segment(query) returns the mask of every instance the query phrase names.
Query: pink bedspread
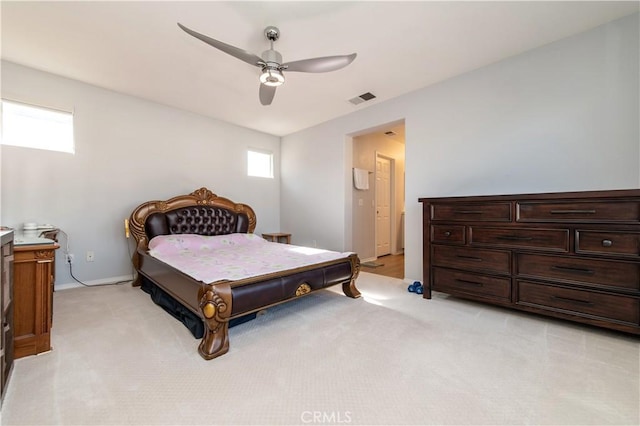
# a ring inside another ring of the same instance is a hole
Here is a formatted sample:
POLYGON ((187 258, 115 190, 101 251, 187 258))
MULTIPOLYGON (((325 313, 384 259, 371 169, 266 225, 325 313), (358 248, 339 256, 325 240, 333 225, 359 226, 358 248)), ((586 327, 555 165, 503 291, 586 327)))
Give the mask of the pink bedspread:
POLYGON ((156 236, 149 243, 149 251, 150 255, 176 268, 197 280, 207 283, 223 280, 237 280, 310 265, 343 258, 347 258, 350 254, 292 245, 269 242, 254 234, 242 234, 238 233, 220 236, 206 236, 187 234, 156 236))

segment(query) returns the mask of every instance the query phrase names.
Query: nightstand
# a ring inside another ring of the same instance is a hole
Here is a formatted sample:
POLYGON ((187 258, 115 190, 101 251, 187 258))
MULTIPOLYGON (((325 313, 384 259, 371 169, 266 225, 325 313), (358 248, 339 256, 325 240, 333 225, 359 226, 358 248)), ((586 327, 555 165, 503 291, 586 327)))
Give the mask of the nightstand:
POLYGON ((280 242, 288 244, 291 244, 291 234, 289 233, 264 233, 263 232, 262 237, 272 242, 280 242))

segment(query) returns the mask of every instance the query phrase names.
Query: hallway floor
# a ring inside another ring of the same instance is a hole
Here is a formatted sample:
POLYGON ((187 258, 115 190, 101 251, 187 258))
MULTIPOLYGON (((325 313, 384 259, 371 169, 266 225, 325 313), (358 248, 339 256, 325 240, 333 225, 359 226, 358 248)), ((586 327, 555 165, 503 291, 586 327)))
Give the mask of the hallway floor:
POLYGON ((388 255, 377 258, 375 262, 377 264, 382 264, 382 266, 374 267, 369 267, 363 262, 361 270, 369 273, 391 277, 395 278, 404 279, 404 254, 400 254, 396 255, 388 255))

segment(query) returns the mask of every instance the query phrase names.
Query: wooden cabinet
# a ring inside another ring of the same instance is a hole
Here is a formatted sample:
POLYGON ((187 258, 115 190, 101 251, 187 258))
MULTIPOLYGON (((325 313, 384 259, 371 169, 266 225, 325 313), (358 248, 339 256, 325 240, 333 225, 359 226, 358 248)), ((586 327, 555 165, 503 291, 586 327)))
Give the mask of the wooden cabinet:
POLYGON ((0 394, 2 398, 4 397, 10 373, 12 368, 14 356, 13 351, 13 249, 13 232, 9 232, 3 231, 1 238, 2 261, 0 265, 1 286, 0 291, 0 325, 3 327, 0 335, 0 394))
POLYGON ((57 244, 18 245, 14 247, 14 354, 15 358, 33 355, 51 350, 50 331, 52 323, 52 316, 53 266, 55 250, 59 248, 57 244))
POLYGON ((507 307, 633 333, 640 334, 640 190, 615 190, 538 194, 434 198, 420 198, 423 208, 423 267, 425 286, 424 298, 430 299, 432 290, 507 307))

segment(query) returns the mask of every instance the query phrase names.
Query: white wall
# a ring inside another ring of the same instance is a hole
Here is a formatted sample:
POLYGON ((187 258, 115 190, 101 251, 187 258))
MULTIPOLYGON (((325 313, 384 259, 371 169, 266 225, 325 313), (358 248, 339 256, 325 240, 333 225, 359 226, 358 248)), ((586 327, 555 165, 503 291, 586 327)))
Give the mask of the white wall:
MULTIPOLYGON (((55 224, 68 234, 71 252, 75 254, 74 275, 82 281, 99 282, 132 274, 122 222, 141 202, 189 193, 203 186, 222 196, 251 205, 257 213, 257 233, 280 230, 280 179, 279 174, 280 138, 82 83, 7 62, 2 62, 2 97, 33 104, 74 111, 76 155, 6 146, 2 148, 1 208, 3 225, 19 227, 26 221, 55 224), (248 146, 273 151, 276 171, 274 179, 248 178, 246 172, 246 151, 248 146), (95 251, 95 261, 91 263, 85 261, 86 251, 95 251)), ((63 255, 65 240, 61 237, 62 249, 57 252, 56 287, 72 283, 63 255)))
POLYGON ((419 197, 636 188, 640 185, 639 71, 638 13, 595 29, 525 53, 410 94, 390 100, 283 138, 281 147, 282 163, 282 228, 294 233, 304 243, 316 239, 322 247, 350 250, 352 203, 350 191, 352 155, 350 134, 388 122, 405 118, 406 138, 406 189, 405 276, 407 280, 422 279, 422 212, 419 197))

